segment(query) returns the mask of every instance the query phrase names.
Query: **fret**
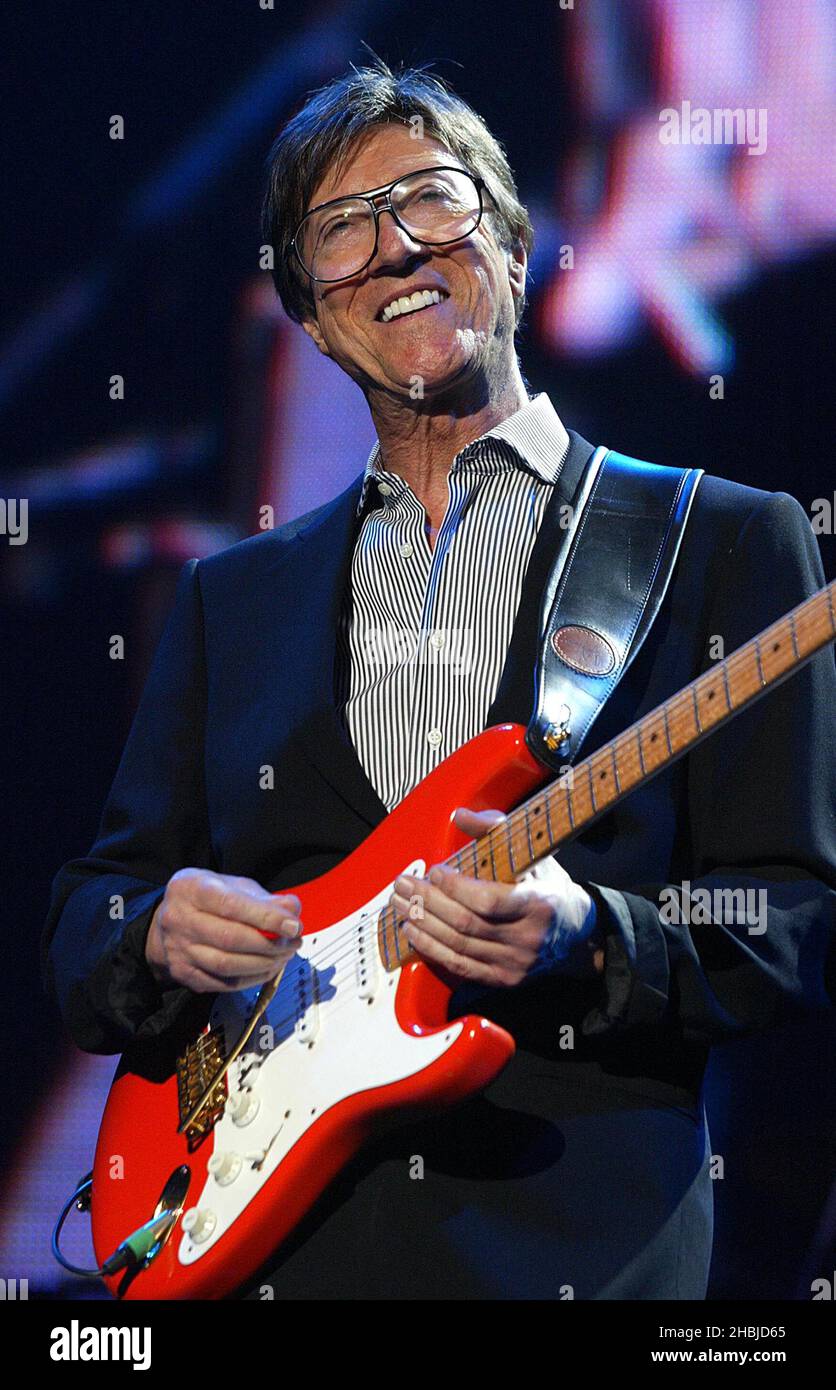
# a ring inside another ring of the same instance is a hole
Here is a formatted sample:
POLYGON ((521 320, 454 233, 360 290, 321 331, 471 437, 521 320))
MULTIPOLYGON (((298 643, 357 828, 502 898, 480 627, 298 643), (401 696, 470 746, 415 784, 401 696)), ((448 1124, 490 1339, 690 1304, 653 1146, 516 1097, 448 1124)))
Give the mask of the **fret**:
POLYGON ((709 711, 712 725, 718 719, 722 718, 722 714, 715 714, 715 709, 714 702, 717 690, 713 675, 709 673, 698 680, 695 684, 695 688, 698 700, 702 693, 704 703, 711 707, 709 711))
POLYGON ((757 663, 759 675, 762 687, 765 687, 767 683, 764 673, 760 648, 760 642, 758 638, 754 638, 754 647, 757 663))
POLYGON ((552 826, 550 812, 550 797, 548 789, 544 795, 544 802, 546 821, 547 832, 550 848, 555 844, 555 838, 552 826))
POLYGON ((616 790, 617 794, 621 795, 621 785, 618 767, 618 761, 616 753, 615 745, 611 743, 611 757, 616 790))
POLYGON ((728 671, 727 662, 725 659, 721 664, 726 700, 730 713, 734 707, 731 694, 728 677, 728 671))
POLYGON ((641 733, 641 727, 639 726, 636 731, 636 737, 638 749, 640 767, 642 776, 646 776, 646 769, 642 746, 641 733))
MULTIPOLYGON (((539 804, 533 808, 533 814, 536 819, 536 823, 540 823, 540 829, 535 832, 534 840, 540 842, 544 837, 544 829, 542 823, 542 808, 539 804)), ((538 845, 538 857, 541 857, 539 843, 538 845)))
POLYGON ((834 614, 833 597, 833 586, 829 584, 825 591, 827 597, 831 629, 836 633, 836 614, 834 614))
POLYGON ((700 716, 699 709, 696 683, 692 687, 692 693, 696 727, 698 733, 703 733, 703 728, 700 716))
POLYGON ((587 762, 587 767, 590 789, 590 795, 592 810, 593 814, 598 810, 595 799, 594 776, 591 762, 587 762))
POLYGON ((767 674, 767 683, 786 670, 788 665, 786 650, 786 630, 783 626, 780 634, 773 632, 772 639, 769 650, 764 653, 764 668, 767 674))
POLYGON ((662 708, 662 712, 665 736, 669 755, 673 757, 673 749, 670 736, 668 717, 668 708, 666 704, 662 708))
POLYGON ((797 626, 803 657, 807 657, 816 646, 818 641, 818 624, 817 620, 818 616, 824 617, 823 611, 819 614, 814 607, 806 608, 802 611, 799 611, 796 616, 797 626))
POLYGON ((793 649, 796 660, 800 660, 800 654, 798 646, 794 615, 791 612, 788 616, 788 620, 790 627, 790 631, 793 649))
POLYGON ((513 851, 513 843, 510 818, 503 823, 505 827, 509 868, 515 876, 517 872, 513 851))
POLYGON ((400 935, 398 929, 398 923, 396 918, 393 919, 393 939, 395 950, 397 956, 398 964, 402 964, 400 945, 400 935))
POLYGON ((494 881, 497 879, 493 840, 493 832, 489 831, 487 835, 491 867, 491 875, 494 881))
POLYGON ((572 797, 572 789, 567 782, 566 791, 566 805, 568 813, 571 830, 574 831, 575 827, 575 818, 572 797))
POLYGON ((532 864, 535 860, 535 858, 531 835, 528 810, 524 807, 523 810, 524 823, 528 845, 529 859, 532 864))
MULTIPOLYGON (((653 716, 648 716, 648 718, 642 721, 640 727, 645 729, 649 736, 648 741, 650 745, 655 747, 659 740, 659 727, 650 730, 649 718, 653 716)), ((651 772, 660 765, 664 759, 658 757, 655 762, 651 763, 651 772)), ((658 710, 653 712, 658 714, 658 710)))
POLYGON ((735 668, 729 667, 729 679, 735 706, 745 705, 750 697, 748 667, 749 653, 747 648, 741 648, 736 655, 741 659, 735 663, 735 668))
POLYGON ((594 771, 596 779, 599 783, 605 784, 601 805, 606 805, 612 798, 607 795, 608 788, 607 784, 608 774, 608 768, 596 764, 594 771))

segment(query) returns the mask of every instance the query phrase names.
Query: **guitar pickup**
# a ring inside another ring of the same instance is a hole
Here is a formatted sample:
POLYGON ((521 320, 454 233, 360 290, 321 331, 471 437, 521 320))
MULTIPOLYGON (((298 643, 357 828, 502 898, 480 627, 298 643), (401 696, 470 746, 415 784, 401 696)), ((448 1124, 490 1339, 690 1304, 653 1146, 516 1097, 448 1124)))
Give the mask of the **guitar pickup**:
POLYGON ((355 928, 356 975, 358 998, 369 1000, 373 998, 377 980, 377 959, 376 940, 373 930, 373 918, 363 913, 355 928))
POLYGON ((296 1022, 294 1028, 295 1037, 300 1044, 307 1046, 312 1045, 319 1031, 319 980, 317 971, 304 961, 300 961, 297 978, 293 983, 293 997, 295 1004, 296 1022))

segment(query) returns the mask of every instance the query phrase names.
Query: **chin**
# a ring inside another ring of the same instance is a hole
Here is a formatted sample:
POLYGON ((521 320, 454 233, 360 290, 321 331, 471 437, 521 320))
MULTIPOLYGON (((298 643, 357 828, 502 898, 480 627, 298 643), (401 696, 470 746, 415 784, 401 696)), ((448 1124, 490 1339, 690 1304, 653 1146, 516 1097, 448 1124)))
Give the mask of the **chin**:
POLYGON ((459 352, 447 352, 417 353, 411 354, 408 364, 399 363, 399 369, 396 375, 404 384, 406 389, 410 389, 413 385, 415 377, 421 377, 425 395, 449 389, 465 378, 474 365, 468 356, 459 352))

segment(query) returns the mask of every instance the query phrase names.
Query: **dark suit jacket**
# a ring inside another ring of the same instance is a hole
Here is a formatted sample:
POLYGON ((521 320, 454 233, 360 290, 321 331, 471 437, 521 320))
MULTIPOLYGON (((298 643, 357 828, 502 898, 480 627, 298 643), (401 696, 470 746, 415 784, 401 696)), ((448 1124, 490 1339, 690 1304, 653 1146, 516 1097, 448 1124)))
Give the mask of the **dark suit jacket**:
MULTIPOLYGON (((561 863, 596 896, 607 937, 604 979, 583 984, 553 976, 510 990, 485 991, 479 1009, 512 1029, 519 1052, 489 1090, 457 1111, 398 1130, 361 1156, 331 1190, 268 1277, 284 1297, 701 1297, 705 1291, 711 1240, 711 1200, 700 1086, 709 1046, 827 1004, 828 950, 836 900, 836 674, 831 649, 613 810, 561 853, 561 863), (694 886, 766 889, 769 925, 761 935, 736 925, 671 925, 660 915, 659 892, 686 879, 694 886), (424 1178, 410 1178, 410 1159, 422 1158, 424 1178)), ((148 924, 170 874, 189 864, 252 877, 274 890, 299 884, 335 865, 387 814, 363 771, 335 709, 335 632, 356 531, 359 478, 341 496, 303 518, 187 566, 91 852, 59 872, 44 941, 45 975, 78 1046, 97 1053, 146 1048, 158 1037, 203 1020, 208 1000, 183 990, 158 988, 143 958, 148 924), (125 920, 112 921, 108 908, 115 893, 125 899, 125 920), (275 790, 261 789, 259 768, 275 768, 275 790)), ((669 696, 710 664, 710 639, 722 636, 726 654, 824 583, 810 522, 796 501, 706 476, 701 483, 670 590, 645 645, 593 728, 586 753, 669 696)), ((553 533, 544 523, 532 556, 500 686, 485 724, 530 718, 539 603, 553 533)), ((553 518, 592 448, 576 434, 548 511, 553 518)))

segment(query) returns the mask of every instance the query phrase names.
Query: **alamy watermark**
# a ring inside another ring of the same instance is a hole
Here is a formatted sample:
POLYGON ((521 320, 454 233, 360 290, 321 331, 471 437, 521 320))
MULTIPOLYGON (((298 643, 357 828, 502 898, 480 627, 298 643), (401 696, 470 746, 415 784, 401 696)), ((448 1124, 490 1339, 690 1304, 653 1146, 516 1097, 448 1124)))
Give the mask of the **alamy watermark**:
POLYGON ((717 888, 697 887, 692 889, 691 882, 686 880, 680 885, 664 887, 659 894, 661 920, 672 925, 746 925, 748 935, 761 935, 767 930, 767 890, 748 888, 717 888))
POLYGON ((26 544, 28 537, 28 499, 24 498, 18 499, 13 498, 7 499, 0 497, 0 535, 6 535, 9 545, 21 545, 26 544))
POLYGON ((747 155, 762 155, 767 150, 767 108, 713 108, 693 107, 689 100, 683 100, 679 108, 671 107, 662 109, 659 114, 659 141, 666 145, 736 145, 745 147, 747 155))
POLYGON ((467 675, 473 668, 474 631, 470 628, 423 629, 388 624, 371 627, 363 634, 361 659, 365 664, 392 668, 407 665, 439 664, 452 667, 456 674, 467 675))

